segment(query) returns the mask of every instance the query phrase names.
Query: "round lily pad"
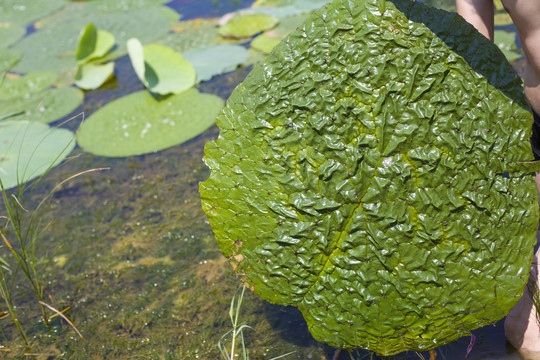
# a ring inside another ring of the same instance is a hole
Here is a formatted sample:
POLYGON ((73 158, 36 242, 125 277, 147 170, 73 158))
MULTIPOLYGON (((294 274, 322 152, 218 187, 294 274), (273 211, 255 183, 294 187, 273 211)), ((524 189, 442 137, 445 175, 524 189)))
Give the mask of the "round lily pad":
POLYGON ((221 36, 243 38, 252 36, 260 32, 271 29, 278 24, 279 20, 277 17, 271 15, 261 14, 237 14, 227 22, 227 23, 220 27, 218 31, 221 36))
POLYGON ((59 9, 70 2, 66 0, 49 0, 45 1, 25 0, 2 0, 0 3, 0 23, 5 22, 10 22, 22 24, 22 25, 29 24, 42 17, 59 9))
POLYGON ((154 44, 143 46, 137 38, 129 39, 127 44, 129 56, 135 72, 146 88, 155 93, 160 94, 179 93, 191 87, 195 84, 196 74, 191 63, 171 48, 162 45, 154 44))
POLYGON ((5 48, 11 45, 21 39, 25 35, 26 31, 25 27, 19 24, 8 22, 0 22, 0 48, 5 48))
POLYGON ((190 89, 180 94, 174 95, 159 100, 146 91, 137 92, 111 102, 91 115, 83 124, 77 134, 78 143, 86 151, 98 155, 113 157, 123 157, 149 153, 161 150, 184 142, 198 135, 215 123, 215 118, 223 105, 223 100, 215 95, 201 94, 195 89, 190 89))
POLYGON ((23 76, 10 79, 5 79, 0 89, 0 100, 15 99, 16 102, 18 99, 27 98, 32 94, 46 89, 53 85, 57 78, 57 74, 50 71, 40 71, 29 73, 23 76))
POLYGON ((35 93, 31 93, 26 96, 0 101, 0 116, 11 114, 18 114, 9 117, 10 120, 28 120, 49 123, 60 119, 69 114, 73 111, 82 103, 83 95, 82 91, 73 87, 67 87, 65 88, 53 88, 43 91, 35 93))
POLYGON ((159 5, 169 2, 171 0, 118 0, 114 1, 106 0, 93 0, 84 4, 86 9, 106 13, 118 11, 118 12, 122 12, 139 9, 142 9, 159 5))
POLYGON ((218 31, 216 25, 216 21, 212 20, 199 19, 180 22, 174 32, 166 35, 155 42, 158 44, 167 46, 182 54, 190 50, 204 47, 212 45, 218 41, 219 37, 218 31))
POLYGON ((200 185, 202 204, 224 256, 230 260, 243 281, 261 297, 273 303, 298 306, 314 338, 337 348, 366 348, 384 356, 404 351, 433 349, 504 317, 523 293, 528 277, 538 226, 538 198, 533 174, 540 166, 533 162, 530 141, 532 120, 519 78, 498 48, 457 15, 408 0, 335 0, 311 15, 306 23, 276 46, 270 55, 236 88, 217 120, 221 136, 206 145, 204 160, 211 170, 210 178, 200 185))
POLYGON ((240 65, 246 62, 249 58, 249 52, 245 47, 237 45, 215 45, 207 47, 192 50, 183 54, 184 58, 190 62, 194 66, 197 77, 197 82, 210 80, 213 76, 234 70, 240 65))
POLYGON ((66 129, 52 128, 45 124, 32 121, 0 122, 0 178, 5 189, 11 188, 37 178, 62 161, 72 151, 75 146, 74 134, 66 129))

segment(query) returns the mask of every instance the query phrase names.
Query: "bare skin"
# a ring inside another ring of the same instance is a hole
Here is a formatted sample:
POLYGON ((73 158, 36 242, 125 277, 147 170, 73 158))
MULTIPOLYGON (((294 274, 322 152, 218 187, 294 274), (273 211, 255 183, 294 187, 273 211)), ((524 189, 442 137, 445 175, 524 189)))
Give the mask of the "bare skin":
MULTIPOLYGON (((540 0, 501 0, 506 10, 510 15, 518 31, 527 60, 524 81, 525 94, 531 106, 536 112, 540 114, 540 0)), ((529 359, 540 359, 540 327, 537 319, 534 305, 530 293, 526 287, 522 297, 510 312, 505 320, 505 333, 509 342, 524 355, 529 359)), ((494 28, 493 17, 493 0, 456 0, 457 12, 481 33, 492 41, 494 28)), ((530 276, 536 283, 540 285, 540 273, 539 269, 540 249, 535 255, 530 276)), ((537 190, 540 195, 540 172, 536 176, 537 190)))

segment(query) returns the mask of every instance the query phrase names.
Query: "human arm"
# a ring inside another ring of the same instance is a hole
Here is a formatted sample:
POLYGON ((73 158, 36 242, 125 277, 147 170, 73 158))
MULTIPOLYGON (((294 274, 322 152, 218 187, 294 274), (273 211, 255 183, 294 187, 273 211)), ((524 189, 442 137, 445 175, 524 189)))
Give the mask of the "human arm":
POLYGON ((491 41, 493 41, 494 35, 494 11, 493 0, 456 0, 456 7, 457 13, 461 15, 465 20, 474 26, 477 30, 491 41))

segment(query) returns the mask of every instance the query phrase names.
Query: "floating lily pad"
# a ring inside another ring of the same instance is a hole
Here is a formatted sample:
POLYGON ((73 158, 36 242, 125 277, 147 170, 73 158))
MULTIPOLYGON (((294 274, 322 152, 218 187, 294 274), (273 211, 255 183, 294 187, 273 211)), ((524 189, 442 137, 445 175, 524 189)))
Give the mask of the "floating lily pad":
POLYGON ((195 20, 183 21, 177 25, 175 32, 168 34, 156 41, 157 44, 164 45, 169 47, 182 54, 190 50, 215 44, 218 40, 219 36, 215 20, 206 20, 199 19, 195 20))
POLYGON ((128 41, 128 50, 130 59, 136 74, 143 83, 145 87, 154 93, 160 94, 179 93, 186 90, 194 85, 196 77, 195 71, 190 62, 172 49, 163 45, 153 44, 147 45, 143 47, 138 39, 133 38, 128 41))
POLYGON ((11 188, 29 181, 38 177, 63 160, 75 147, 74 133, 66 129, 52 128, 45 124, 31 121, 0 122, 0 178, 5 189, 11 188))
POLYGON ((24 76, 5 80, 0 88, 0 100, 15 99, 27 98, 32 94, 46 89, 53 85, 57 78, 56 72, 44 71, 36 72, 29 73, 24 76))
POLYGON ((70 2, 66 0, 49 0, 45 1, 25 0, 2 0, 0 3, 0 23, 5 22, 10 22, 22 24, 30 24, 38 19, 59 9, 70 2))
POLYGON ((501 50, 509 61, 512 61, 520 58, 524 56, 524 55, 517 52, 517 48, 515 43, 517 34, 514 32, 509 32, 501 30, 495 30, 494 35, 494 42, 501 50))
POLYGON ((171 96, 158 100, 146 91, 137 92, 116 100, 99 109, 84 122, 77 134, 78 143, 86 151, 98 155, 113 157, 122 157, 149 153, 161 150, 184 142, 198 135, 215 123, 215 118, 223 105, 223 100, 215 95, 201 94, 195 89, 190 89, 180 94, 171 96))
POLYGON ((11 114, 18 114, 8 118, 11 120, 28 120, 48 123, 60 119, 75 110, 81 103, 83 99, 83 94, 81 90, 71 87, 64 88, 55 88, 31 94, 27 97, 21 97, 0 101, 0 116, 11 114))
POLYGON ((9 70, 15 67, 22 57, 23 54, 22 51, 14 49, 10 49, 0 48, 0 71, 9 70))
POLYGON ((237 14, 225 24, 219 28, 218 33, 223 36, 242 38, 249 37, 263 31, 271 29, 278 24, 279 20, 277 17, 264 14, 237 14))
POLYGON ((108 80, 113 77, 114 73, 114 64, 115 63, 111 62, 103 65, 97 64, 86 64, 79 66, 76 74, 74 79, 75 85, 82 89, 88 90, 97 89, 102 85, 108 80))
POLYGON ((198 82, 210 80, 213 76, 234 70, 240 65, 246 62, 249 57, 249 52, 245 47, 237 45, 216 45, 208 47, 192 50, 183 54, 185 58, 192 64, 195 69, 198 82))
POLYGON ((105 13, 114 12, 123 12, 146 8, 153 7, 157 5, 161 5, 170 1, 171 0, 117 0, 113 1, 107 0, 93 0, 85 3, 84 5, 87 10, 93 11, 97 11, 105 13))
POLYGON ((19 24, 8 22, 0 22, 0 48, 4 48, 9 46, 13 44, 19 40, 25 35, 26 31, 25 27, 19 24))
POLYGON ((82 64, 87 63, 92 60, 98 59, 106 55, 111 50, 115 43, 114 37, 110 32, 103 30, 98 30, 92 23, 88 23, 86 26, 81 32, 79 36, 77 47, 75 54, 75 58, 78 64, 82 64))
POLYGON ((136 37, 144 44, 151 42, 163 36, 169 32, 169 20, 163 13, 160 6, 147 8, 128 12, 100 13, 93 12, 75 20, 69 21, 53 26, 47 26, 24 38, 12 47, 22 50, 24 54, 23 58, 13 70, 24 73, 37 70, 61 71, 76 67, 75 56, 79 34, 81 29, 81 24, 93 23, 96 28, 111 32, 116 39, 117 47, 102 60, 110 60, 127 54, 125 42, 132 37, 136 37))
POLYGON ((407 0, 336 0, 312 14, 304 25, 277 45, 264 62, 256 66, 232 94, 217 119, 219 138, 206 144, 204 161, 212 171, 208 180, 200 185, 201 201, 222 252, 248 287, 270 302, 299 307, 314 338, 337 348, 366 348, 385 356, 408 350, 428 350, 470 334, 471 330, 503 318, 522 295, 528 278, 538 226, 538 198, 533 175, 540 165, 533 162, 530 141, 532 120, 519 78, 499 49, 456 14, 428 7, 420 2, 407 0))
POLYGON ((261 51, 266 54, 270 53, 273 48, 282 40, 274 37, 271 37, 263 33, 255 38, 251 43, 251 47, 254 49, 261 51))

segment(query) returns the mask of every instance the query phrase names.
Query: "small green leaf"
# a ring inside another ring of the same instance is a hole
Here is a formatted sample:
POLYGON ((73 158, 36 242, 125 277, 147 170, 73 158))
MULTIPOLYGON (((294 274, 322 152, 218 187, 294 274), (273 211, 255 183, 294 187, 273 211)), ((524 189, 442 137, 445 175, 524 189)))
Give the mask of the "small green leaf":
POLYGON ((127 42, 129 56, 136 74, 143 83, 147 89, 154 93, 160 94, 179 93, 184 91, 191 87, 195 84, 196 74, 190 62, 172 49, 163 45, 153 44, 147 45, 143 47, 138 39, 132 38, 127 42))
POLYGON ((0 123, 0 178, 5 189, 27 182, 41 175, 50 168, 58 164, 72 151, 75 146, 74 134, 66 129, 52 128, 45 124, 31 121, 6 121, 0 123))
POLYGON ((277 17, 264 14, 237 14, 225 24, 218 29, 220 35, 224 36, 242 38, 249 37, 263 31, 271 29, 278 24, 279 20, 277 17))
POLYGON ((114 37, 110 32, 102 30, 97 30, 95 26, 89 22, 81 32, 79 36, 77 49, 75 53, 75 58, 78 64, 84 64, 89 62, 89 61, 101 58, 107 54, 113 47, 115 43, 114 37))
POLYGON ((95 64, 86 64, 79 66, 77 72, 75 76, 75 85, 82 89, 88 90, 97 89, 102 85, 114 75, 114 64, 115 63, 111 62, 106 64, 101 65, 95 64))
POLYGON ((236 69, 240 65, 246 62, 249 58, 249 52, 245 47, 237 45, 216 45, 197 49, 184 53, 184 57, 194 66, 198 82, 210 80, 214 76, 236 69))
POLYGON ((271 52, 274 47, 279 43, 281 39, 277 39, 273 37, 271 37, 263 33, 255 38, 251 43, 251 47, 255 49, 263 52, 267 54, 271 52))
POLYGON ((215 95, 201 94, 195 89, 190 89, 180 94, 174 95, 159 100, 146 91, 137 92, 113 101, 97 111, 86 120, 77 134, 78 143, 84 150, 97 155, 113 157, 120 157, 138 155, 158 151, 184 142, 198 135, 215 123, 215 118, 223 105, 223 100, 215 95))

